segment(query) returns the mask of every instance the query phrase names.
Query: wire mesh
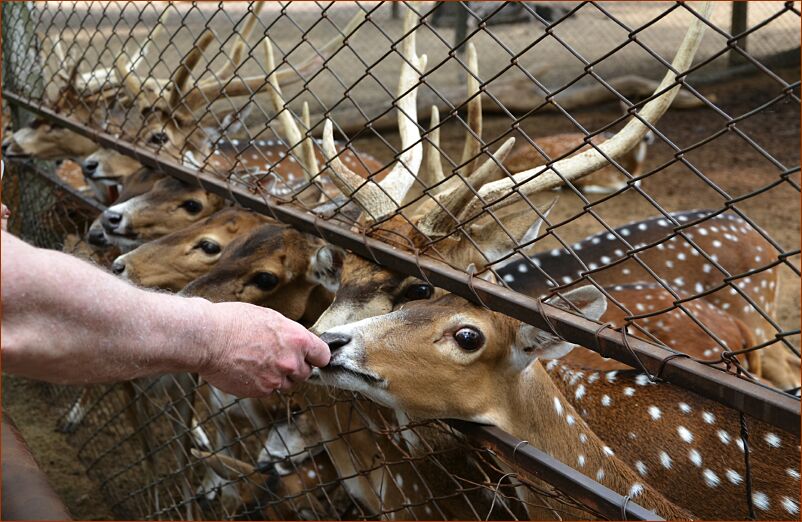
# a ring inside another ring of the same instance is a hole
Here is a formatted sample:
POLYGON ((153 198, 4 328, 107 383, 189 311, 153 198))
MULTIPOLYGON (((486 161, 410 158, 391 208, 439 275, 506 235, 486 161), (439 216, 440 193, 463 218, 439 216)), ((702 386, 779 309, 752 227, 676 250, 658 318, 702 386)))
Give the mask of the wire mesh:
MULTIPOLYGON (((185 374, 85 391, 71 406, 64 421, 90 473, 99 478, 120 516, 145 518, 416 519, 636 517, 646 484, 699 517, 798 516, 798 400, 780 391, 799 387, 799 153, 799 3, 750 2, 743 31, 735 34, 737 12, 722 4, 710 14, 691 4, 559 3, 437 3, 379 4, 258 3, 194 4, 109 2, 3 5, 4 97, 44 116, 3 144, 4 156, 73 159, 81 164, 85 178, 69 185, 15 161, 4 183, 4 200, 12 209, 12 230, 42 246, 80 251, 137 283, 225 301, 237 284, 256 288, 238 298, 275 308, 307 324, 326 329, 438 296, 429 282, 483 305, 473 314, 503 323, 500 311, 600 353, 573 351, 567 365, 546 364, 566 405, 557 409, 570 430, 573 409, 632 469, 639 481, 609 497, 601 485, 582 486, 582 475, 609 485, 602 468, 590 470, 590 455, 571 456, 568 488, 537 454, 526 452, 525 431, 495 447, 487 431, 467 436, 440 421, 417 421, 348 393, 314 387, 259 401, 233 399, 185 374), (295 258, 292 273, 311 274, 312 288, 269 287, 264 261, 279 254, 295 258), (592 285, 608 303, 600 324, 576 317, 583 308, 566 299, 581 285, 592 285), (153 275, 184 247, 220 257, 215 264, 158 277, 153 275), (671 60, 694 22, 707 29, 692 64, 677 69, 671 60), (677 441, 660 450, 632 425, 643 417, 677 441), (670 487, 681 458, 700 482, 695 494, 670 487), (574 180, 576 158, 596 154, 604 170, 574 180), (674 85, 682 86, 665 116, 653 118, 653 108, 674 85), (643 134, 622 152, 612 146, 639 120, 643 134), (723 484, 732 489, 724 506, 697 494, 723 484), (303 233, 261 218, 246 220, 241 205, 295 225, 303 233), (245 256, 248 269, 221 284, 219 272, 245 256), (70 203, 92 193, 111 206, 98 218, 102 206, 70 203), (531 188, 551 176, 560 194, 531 188), (363 256, 344 255, 310 233, 363 256), (329 145, 327 120, 343 141, 329 145), (220 222, 231 223, 239 223, 221 236, 220 222), (109 149, 81 142, 85 135, 109 149)), ((459 406, 432 416, 472 419, 459 385, 440 371, 442 403, 459 406)), ((413 326, 422 330, 439 328, 435 320, 413 326)))

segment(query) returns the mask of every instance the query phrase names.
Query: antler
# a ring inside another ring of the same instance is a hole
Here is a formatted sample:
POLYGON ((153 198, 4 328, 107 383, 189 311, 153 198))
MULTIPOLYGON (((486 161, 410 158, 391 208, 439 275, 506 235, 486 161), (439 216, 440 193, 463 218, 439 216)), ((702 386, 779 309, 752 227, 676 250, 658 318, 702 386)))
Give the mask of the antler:
POLYGON ((353 196, 370 215, 371 219, 378 220, 396 211, 406 194, 414 183, 422 161, 423 147, 417 121, 417 90, 420 83, 420 76, 426 68, 427 55, 416 56, 415 28, 419 22, 417 14, 409 8, 404 20, 404 33, 408 35, 402 43, 401 52, 403 60, 399 79, 398 122, 402 153, 396 163, 388 174, 379 184, 365 180, 348 169, 339 161, 334 143, 331 123, 327 120, 324 130, 323 143, 323 151, 334 172, 333 181, 346 196, 353 196))
MULTIPOLYGON (((597 147, 573 156, 554 163, 551 168, 543 166, 521 172, 510 177, 489 183, 481 188, 477 197, 461 211, 458 217, 461 223, 476 216, 487 203, 500 202, 495 205, 495 209, 521 201, 515 198, 502 199, 514 192, 527 196, 559 186, 565 181, 578 179, 599 169, 608 164, 607 157, 615 161, 637 145, 651 127, 655 125, 671 104, 681 85, 669 88, 677 79, 676 70, 681 74, 688 69, 699 46, 705 29, 705 23, 699 18, 693 19, 672 63, 671 69, 666 75, 655 91, 655 95, 663 90, 667 90, 645 105, 639 114, 647 124, 642 123, 639 118, 634 118, 614 136, 597 147)), ((701 18, 708 18, 712 10, 711 2, 707 1, 700 10, 701 18)), ((443 209, 436 208, 431 212, 443 212, 443 209)))
POLYGON ((437 207, 428 213, 418 222, 417 227, 420 231, 430 237, 436 237, 444 235, 453 230, 454 216, 458 216, 463 208, 475 197, 476 191, 502 172, 502 164, 511 150, 515 142, 515 138, 508 138, 492 156, 488 159, 459 186, 452 191, 446 193, 439 199, 437 207))
MULTIPOLYGON (((285 105, 278 79, 278 75, 275 71, 275 62, 272 44, 267 36, 264 41, 267 69, 274 72, 269 77, 271 103, 279 121, 284 139, 290 151, 295 149, 299 143, 303 142, 299 156, 299 160, 303 169, 306 179, 311 182, 318 171, 313 146, 311 140, 308 136, 304 137, 291 112, 285 105)), ((308 104, 304 102, 303 110, 304 124, 308 129, 310 125, 308 104)))
MULTIPOLYGON (((200 84, 187 98, 187 105, 194 107, 211 101, 220 96, 232 97, 250 95, 265 89, 270 75, 260 75, 242 78, 237 77, 232 79, 214 78, 200 84)), ((275 72, 277 81, 286 85, 302 80, 304 76, 319 67, 333 51, 339 49, 345 40, 363 21, 366 15, 361 9, 356 14, 349 22, 340 34, 323 46, 319 51, 302 62, 295 68, 286 67, 275 72)))
POLYGON ((242 62, 243 56, 245 52, 245 46, 255 27, 259 16, 265 5, 265 1, 260 1, 255 3, 253 10, 249 12, 248 16, 241 33, 237 33, 236 41, 230 59, 216 71, 213 74, 212 78, 198 82, 198 87, 203 88, 210 85, 216 85, 220 82, 230 79, 236 69, 242 62))
MULTIPOLYGON (((182 94, 186 89, 187 83, 190 79, 193 71, 200 60, 205 50, 211 43, 214 39, 214 35, 210 29, 206 29, 201 35, 196 44, 185 56, 178 68, 175 70, 171 79, 172 89, 168 98, 167 103, 170 108, 176 109, 182 98, 182 94)), ((191 112, 191 105, 188 107, 191 112)))
POLYGON ((482 109, 481 94, 479 90, 478 73, 478 61, 476 49, 473 43, 468 43, 466 56, 468 68, 467 79, 468 111, 468 122, 469 128, 466 133, 461 163, 466 164, 460 174, 466 174, 474 171, 479 163, 479 156, 481 149, 482 123, 482 109))

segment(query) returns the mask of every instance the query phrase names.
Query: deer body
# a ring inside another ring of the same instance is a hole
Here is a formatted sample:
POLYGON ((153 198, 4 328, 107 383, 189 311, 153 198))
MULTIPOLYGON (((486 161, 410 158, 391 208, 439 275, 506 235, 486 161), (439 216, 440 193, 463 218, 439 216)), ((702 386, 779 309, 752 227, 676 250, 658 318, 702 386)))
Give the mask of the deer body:
MULTIPOLYGON (((603 438, 623 461, 638 471, 638 475, 679 505, 692 506, 693 514, 703 519, 748 519, 745 487, 746 473, 744 459, 745 444, 742 439, 738 414, 712 401, 667 384, 653 384, 646 375, 634 370, 613 373, 607 372, 580 371, 565 364, 550 361, 546 366, 555 384, 593 430, 603 438), (687 481, 688 486, 676 487, 687 481)), ((748 438, 752 476, 752 497, 758 519, 778 519, 799 518, 799 467, 798 438, 757 420, 747 418, 748 438)))
MULTIPOLYGON (((634 259, 624 259, 629 248, 611 232, 598 233, 572 245, 574 256, 564 249, 556 249, 534 255, 528 261, 517 255, 498 269, 498 273, 511 288, 531 296, 546 295, 554 286, 549 277, 562 286, 582 279, 582 274, 587 272, 597 284, 615 289, 616 285, 635 284, 656 284, 655 276, 661 279, 668 288, 685 295, 697 294, 716 288, 720 289, 695 301, 712 304, 745 327, 755 346, 774 338, 775 328, 751 304, 744 296, 751 298, 766 314, 773 314, 777 305, 779 283, 778 270, 771 268, 737 279, 730 285, 723 285, 724 277, 748 273, 769 264, 776 255, 774 247, 756 230, 739 217, 731 214, 721 214, 684 229, 689 238, 697 245, 701 252, 687 241, 672 234, 672 224, 665 218, 653 218, 617 227, 614 232, 635 248, 654 243, 659 243, 637 253, 637 258, 656 275, 651 274, 634 259)), ((781 389, 789 389, 799 385, 799 360, 778 343, 755 352, 750 360, 754 371, 760 369, 758 376, 781 389)), ((698 210, 675 213, 671 215, 680 225, 704 218, 710 211, 698 210)), ((634 315, 653 311, 629 308, 634 315)), ((656 317, 645 320, 654 324, 661 319, 656 317)), ((642 308, 651 303, 640 302, 642 308)))

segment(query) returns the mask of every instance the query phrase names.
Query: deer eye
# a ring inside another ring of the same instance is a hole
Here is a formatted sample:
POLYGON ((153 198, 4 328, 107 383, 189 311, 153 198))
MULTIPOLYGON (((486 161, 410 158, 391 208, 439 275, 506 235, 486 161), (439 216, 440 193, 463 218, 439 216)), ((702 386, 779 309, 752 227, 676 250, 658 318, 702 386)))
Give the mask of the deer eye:
POLYGON ((252 277, 251 283, 260 289, 264 291, 269 291, 275 288, 279 281, 277 277, 273 273, 267 272, 258 272, 252 277))
POLYGON ((405 299, 412 301, 417 300, 421 300, 430 299, 433 294, 433 286, 426 284, 413 284, 406 288, 404 295, 405 299))
POLYGON ((169 140, 168 135, 164 132, 157 132, 152 134, 149 140, 150 143, 156 145, 162 145, 166 144, 169 140))
POLYGON ((196 248, 200 248, 203 252, 209 255, 214 255, 220 253, 221 249, 220 245, 213 241, 207 239, 203 239, 197 244, 196 248))
POLYGON ((191 214, 198 214, 203 208, 203 204, 196 200, 188 200, 179 205, 191 214))
POLYGON ((457 343, 463 350, 470 351, 475 351, 481 348, 484 344, 484 335, 478 330, 472 327, 462 327, 454 333, 454 338, 457 343))

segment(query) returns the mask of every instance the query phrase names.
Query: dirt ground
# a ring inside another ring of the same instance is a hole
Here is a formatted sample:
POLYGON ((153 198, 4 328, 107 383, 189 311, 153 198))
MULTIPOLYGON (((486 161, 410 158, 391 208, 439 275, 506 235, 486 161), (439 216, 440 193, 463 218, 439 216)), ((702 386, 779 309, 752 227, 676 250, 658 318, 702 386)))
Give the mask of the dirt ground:
POLYGON ((55 431, 56 423, 64 411, 65 404, 55 394, 51 386, 14 377, 4 376, 2 384, 3 408, 15 421, 40 466, 48 475, 50 483, 65 503, 75 520, 98 520, 114 518, 112 511, 105 502, 99 483, 88 477, 79 461, 77 448, 70 444, 64 435, 55 431))
MULTIPOLYGON (((734 131, 739 129, 767 151, 784 167, 798 167, 800 135, 798 102, 784 101, 748 117, 713 140, 686 154, 686 159, 722 191, 734 199, 777 181, 781 171, 734 131)), ((96 482, 86 477, 76 455, 78 451, 54 427, 65 405, 53 400, 46 386, 6 377, 3 381, 3 405, 13 416, 53 484, 77 519, 93 519, 113 517, 96 482)), ((800 242, 800 192, 787 181, 767 191, 737 204, 787 251, 798 249, 800 242)), ((679 163, 674 163, 644 181, 643 188, 662 207, 671 211, 701 208, 721 208, 724 198, 689 168, 679 163)), ((768 77, 761 76, 700 89, 707 96, 715 96, 717 105, 733 118, 746 114, 777 96, 782 89, 768 77)), ((704 140, 726 127, 726 120, 711 109, 668 111, 659 124, 660 131, 681 148, 704 140)), ((594 207, 601 218, 613 226, 655 215, 657 210, 645 198, 630 192, 594 207)), ((781 303, 778 319, 787 330, 799 328, 799 279, 787 268, 782 272, 781 303)), ((542 113, 523 120, 521 128, 534 138, 554 133, 577 130, 568 119, 555 113, 542 113)), ((573 115, 590 131, 618 116, 618 108, 611 105, 592 110, 579 111, 573 115)), ((568 240, 573 240, 599 230, 598 221, 584 215, 559 231, 568 240)), ((554 215, 559 221, 582 212, 583 202, 564 190, 554 215)), ((462 142, 462 132, 455 124, 444 127, 441 140, 447 152, 458 158, 462 142)), ((673 150, 659 140, 649 151, 647 170, 661 165, 673 156, 673 150)), ((510 120, 502 117, 485 119, 485 139, 491 142, 509 129, 510 120)), ((388 161, 391 157, 386 146, 377 139, 360 141, 357 147, 388 161)), ((797 69, 783 72, 785 78, 800 78, 797 69)), ((789 177, 798 187, 800 180, 798 171, 789 177)), ((799 255, 789 261, 799 268, 799 255)))

